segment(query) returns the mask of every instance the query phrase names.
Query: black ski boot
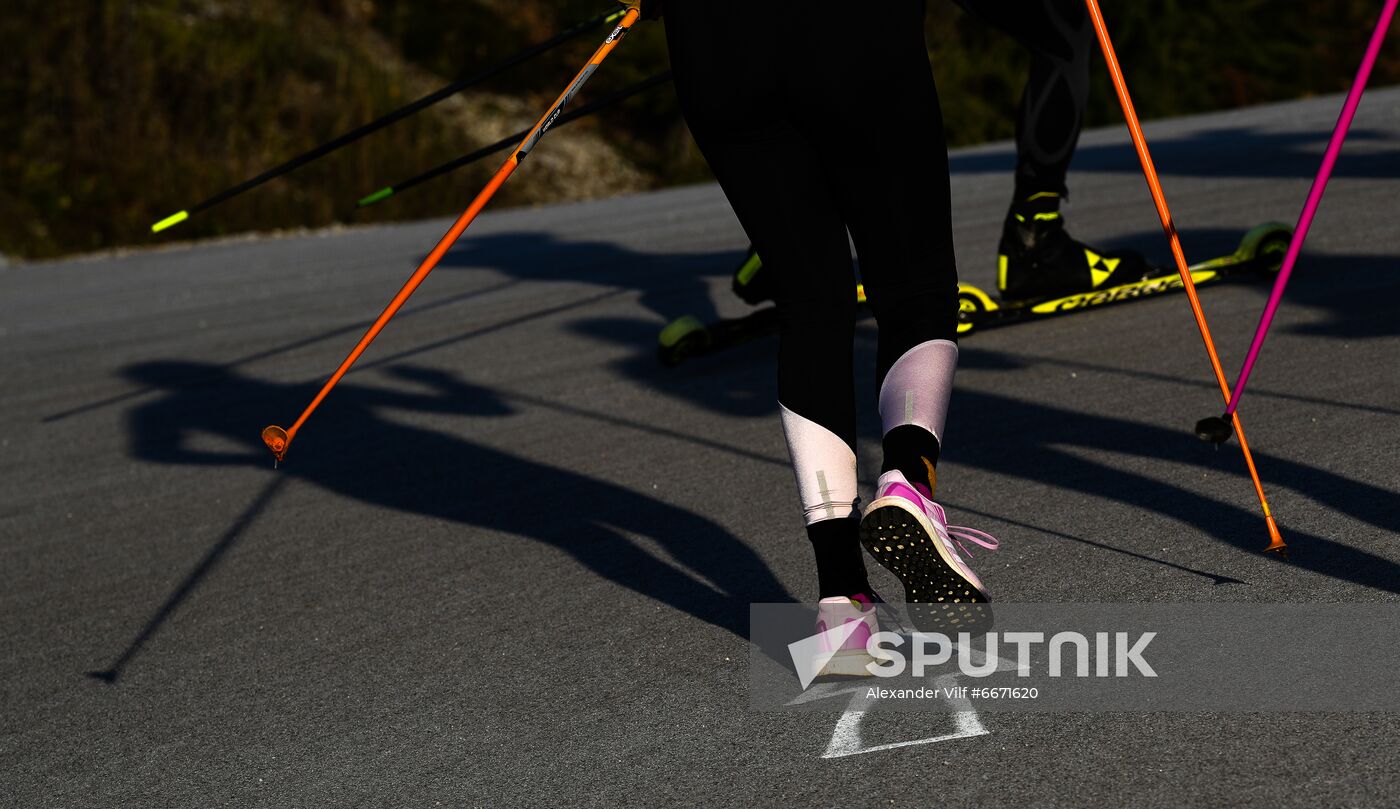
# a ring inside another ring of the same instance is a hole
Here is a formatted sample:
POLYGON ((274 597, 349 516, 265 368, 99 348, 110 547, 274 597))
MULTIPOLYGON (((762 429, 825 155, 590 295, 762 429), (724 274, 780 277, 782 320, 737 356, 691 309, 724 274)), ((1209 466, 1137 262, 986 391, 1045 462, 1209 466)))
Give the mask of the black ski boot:
POLYGON ((1135 282, 1152 276, 1154 269, 1139 252, 1128 250, 1108 251, 1098 250, 1072 238, 1065 229, 1063 216, 1058 210, 1060 198, 1058 194, 1038 193, 1023 201, 1015 203, 1008 214, 999 246, 997 287, 1004 301, 1018 301, 1052 299, 1135 282))

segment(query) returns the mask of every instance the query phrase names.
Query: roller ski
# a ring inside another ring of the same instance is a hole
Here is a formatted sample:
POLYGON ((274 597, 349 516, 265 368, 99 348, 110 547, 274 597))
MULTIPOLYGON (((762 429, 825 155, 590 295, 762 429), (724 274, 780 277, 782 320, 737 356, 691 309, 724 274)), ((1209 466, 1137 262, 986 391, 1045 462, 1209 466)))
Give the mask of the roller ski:
MULTIPOLYGON (((1185 288, 1179 272, 1151 266, 1134 253, 1101 253, 1068 238, 1040 254, 1042 263, 1033 263, 1017 253, 1018 244, 1004 236, 998 262, 998 296, 994 296, 971 284, 959 284, 959 335, 964 335, 978 329, 1052 316, 1174 292, 1185 288)), ((1292 228, 1276 222, 1257 226, 1246 233, 1234 253, 1190 266, 1191 277, 1197 287, 1239 275, 1276 273, 1290 242, 1292 228)))
MULTIPOLYGON (((778 333, 777 307, 769 305, 743 316, 723 319, 708 323, 690 314, 674 320, 663 329, 659 336, 658 359, 665 367, 673 367, 690 358, 712 354, 778 333)), ((734 275, 732 288, 737 297, 757 307, 773 299, 768 275, 761 272, 762 262, 752 248, 734 275)), ((853 303, 857 307, 865 306, 866 300, 863 287, 857 283, 853 303)))
MULTIPOLYGON (((1149 265, 1140 255, 1129 251, 1100 251, 1069 238, 1060 222, 1050 218, 1032 220, 1030 228, 1010 215, 999 252, 997 294, 991 294, 972 284, 959 284, 959 335, 966 335, 972 331, 1178 291, 1184 286, 1177 272, 1149 265), (1030 230, 1033 238, 1024 239, 1025 231, 1030 230)), ((668 324, 659 335, 658 360, 670 368, 688 359, 715 353, 777 333, 778 323, 776 308, 770 305, 743 316, 707 323, 693 316, 684 316, 668 324)), ((1291 239, 1291 227, 1275 222, 1257 226, 1246 233, 1234 253, 1191 266, 1192 278, 1197 286, 1249 274, 1269 274, 1277 271, 1291 239)), ((733 288, 737 296, 755 306, 771 299, 758 255, 751 251, 734 275, 733 288)), ((858 306, 865 304, 864 288, 857 284, 855 300, 858 306)))

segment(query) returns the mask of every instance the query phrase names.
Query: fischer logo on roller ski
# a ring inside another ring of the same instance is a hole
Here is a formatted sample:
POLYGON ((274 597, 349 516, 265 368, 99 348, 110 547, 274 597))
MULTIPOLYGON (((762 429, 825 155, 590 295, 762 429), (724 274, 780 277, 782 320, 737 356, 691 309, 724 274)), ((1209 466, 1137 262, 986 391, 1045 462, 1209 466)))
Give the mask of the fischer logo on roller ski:
MULTIPOLYGON (((1095 307, 1131 301, 1186 289, 1186 282, 1178 273, 1162 274, 1158 269, 1150 277, 1108 288, 1086 291, 1057 298, 1008 301, 992 296, 970 284, 959 284, 960 314, 959 334, 967 334, 979 328, 988 328, 1041 317, 1071 313, 1095 307)), ((1277 271, 1291 233, 1290 227, 1279 223, 1266 223, 1246 233, 1235 253, 1189 267, 1190 277, 1196 287, 1238 277, 1260 278, 1277 271)))

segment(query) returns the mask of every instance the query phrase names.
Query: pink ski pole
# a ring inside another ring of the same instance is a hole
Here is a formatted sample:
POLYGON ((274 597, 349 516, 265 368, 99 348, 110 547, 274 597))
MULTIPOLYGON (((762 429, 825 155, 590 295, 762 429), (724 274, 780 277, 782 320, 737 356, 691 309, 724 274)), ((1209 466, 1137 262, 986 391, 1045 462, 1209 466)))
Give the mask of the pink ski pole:
POLYGON ((1367 83, 1400 0, 1386 0, 1362 62, 1347 96, 1320 167, 1310 190, 1279 272, 1223 416, 1202 419, 1196 426, 1196 434, 1203 440, 1218 444, 1228 441, 1232 434, 1232 419, 1281 301, 1284 292, 1364 92, 1367 83))

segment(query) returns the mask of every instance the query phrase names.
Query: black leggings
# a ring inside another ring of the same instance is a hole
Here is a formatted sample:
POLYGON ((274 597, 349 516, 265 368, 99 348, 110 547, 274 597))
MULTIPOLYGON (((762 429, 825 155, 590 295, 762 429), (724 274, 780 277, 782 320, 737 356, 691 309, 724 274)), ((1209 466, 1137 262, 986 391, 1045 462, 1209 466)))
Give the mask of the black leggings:
POLYGON ((948 164, 943 127, 924 37, 923 0, 902 0, 865 7, 827 0, 766 0, 739 7, 708 0, 666 0, 666 28, 678 97, 692 133, 775 283, 781 326, 779 399, 788 409, 826 428, 854 448, 856 427, 853 370, 855 307, 848 232, 859 256, 862 278, 879 327, 877 383, 904 352, 925 341, 956 338, 957 282, 952 236, 948 164))
POLYGON ((963 9, 1015 38, 1032 56, 1028 80, 1020 104, 1017 121, 1016 200, 1023 200, 1040 191, 1067 195, 1066 175, 1082 126, 1087 103, 1094 34, 1083 0, 955 0, 963 9))

